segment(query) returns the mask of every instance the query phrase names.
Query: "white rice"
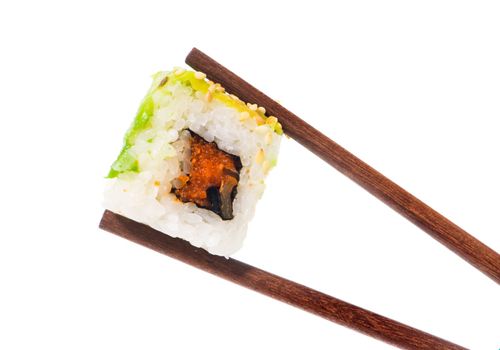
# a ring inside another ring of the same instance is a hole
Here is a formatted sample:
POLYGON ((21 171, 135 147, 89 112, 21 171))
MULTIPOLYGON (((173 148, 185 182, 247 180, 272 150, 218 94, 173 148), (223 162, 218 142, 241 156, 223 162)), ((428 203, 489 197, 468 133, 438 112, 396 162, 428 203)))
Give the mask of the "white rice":
POLYGON ((255 207, 264 190, 264 179, 267 172, 276 162, 281 137, 268 124, 258 126, 254 118, 250 118, 240 121, 241 112, 215 99, 208 102, 204 94, 180 83, 165 86, 171 94, 153 94, 153 100, 157 107, 153 115, 151 127, 139 134, 129 152, 137 157, 140 172, 126 172, 113 179, 108 180, 108 187, 105 193, 104 206, 109 210, 150 226, 171 236, 185 239, 195 246, 203 248, 213 254, 228 256, 240 248, 246 234, 248 223, 254 215, 255 207), (173 181, 189 168, 189 135, 186 129, 191 130, 209 142, 215 141, 218 147, 222 150, 240 157, 242 165, 236 196, 233 203, 233 220, 223 220, 216 214, 209 210, 197 207, 194 203, 181 203, 171 191, 173 181))

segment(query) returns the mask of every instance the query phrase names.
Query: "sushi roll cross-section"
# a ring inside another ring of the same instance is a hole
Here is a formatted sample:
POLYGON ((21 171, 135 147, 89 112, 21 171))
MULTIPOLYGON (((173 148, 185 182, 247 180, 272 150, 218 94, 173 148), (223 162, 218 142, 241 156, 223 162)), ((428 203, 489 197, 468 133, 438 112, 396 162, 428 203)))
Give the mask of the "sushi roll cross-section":
POLYGON ((109 210, 150 226, 171 236, 187 240, 194 246, 203 248, 213 254, 228 256, 240 248, 247 231, 247 226, 254 214, 256 204, 265 189, 264 180, 270 169, 276 165, 282 131, 281 125, 275 117, 267 116, 264 108, 241 101, 237 96, 227 93, 222 86, 207 79, 203 73, 177 68, 171 71, 155 73, 151 87, 142 102, 131 126, 125 136, 123 148, 112 165, 107 177, 107 186, 104 197, 104 205, 109 210))

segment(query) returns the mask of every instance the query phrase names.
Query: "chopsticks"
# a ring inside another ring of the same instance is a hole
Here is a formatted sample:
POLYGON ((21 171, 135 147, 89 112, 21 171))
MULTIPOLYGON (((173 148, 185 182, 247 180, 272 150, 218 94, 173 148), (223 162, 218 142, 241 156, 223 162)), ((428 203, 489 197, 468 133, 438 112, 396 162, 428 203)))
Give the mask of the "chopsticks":
POLYGON ((367 164, 269 97, 196 48, 193 48, 186 58, 186 63, 195 69, 204 72, 208 78, 222 85, 228 91, 239 97, 244 101, 264 107, 269 115, 273 115, 277 117, 282 125, 285 133, 389 206, 412 222, 451 250, 495 281, 500 284, 500 255, 458 226, 367 164))
POLYGON ((296 307, 372 337, 404 349, 466 349, 458 345, 364 309, 278 276, 236 260, 212 255, 202 249, 193 246, 181 239, 173 238, 150 227, 106 210, 103 215, 99 227, 102 229, 141 245, 217 276, 296 307))

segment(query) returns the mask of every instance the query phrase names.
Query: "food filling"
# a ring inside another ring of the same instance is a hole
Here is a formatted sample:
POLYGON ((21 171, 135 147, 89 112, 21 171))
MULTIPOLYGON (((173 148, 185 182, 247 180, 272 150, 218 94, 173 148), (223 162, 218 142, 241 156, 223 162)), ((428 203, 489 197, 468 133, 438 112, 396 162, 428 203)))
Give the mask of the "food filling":
POLYGON ((191 202, 202 208, 208 209, 219 215, 224 220, 229 220, 233 218, 233 201, 236 195, 237 187, 239 179, 239 172, 241 168, 241 162, 239 157, 225 152, 219 149, 215 142, 208 142, 199 136, 191 132, 190 141, 191 144, 190 167, 189 173, 180 176, 176 181, 176 185, 173 191, 177 198, 183 202, 191 202))

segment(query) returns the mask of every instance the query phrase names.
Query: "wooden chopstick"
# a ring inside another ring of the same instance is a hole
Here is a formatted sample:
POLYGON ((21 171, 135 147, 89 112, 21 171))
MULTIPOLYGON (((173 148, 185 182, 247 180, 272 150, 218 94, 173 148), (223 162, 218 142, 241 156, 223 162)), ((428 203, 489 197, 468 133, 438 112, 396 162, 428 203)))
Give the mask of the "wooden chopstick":
POLYGON ((208 78, 221 84, 228 91, 238 96, 244 101, 264 107, 269 115, 273 115, 277 117, 282 125, 284 132, 379 199, 419 227, 495 281, 500 284, 500 255, 439 213, 374 169, 364 162, 272 99, 196 48, 193 48, 186 58, 186 63, 195 69, 204 72, 208 78))
POLYGON ((364 309, 304 286, 236 260, 212 255, 202 249, 194 247, 182 239, 173 238, 150 227, 106 210, 103 215, 99 227, 102 229, 117 235, 227 280, 329 320, 372 337, 404 349, 466 349, 458 345, 364 309))

